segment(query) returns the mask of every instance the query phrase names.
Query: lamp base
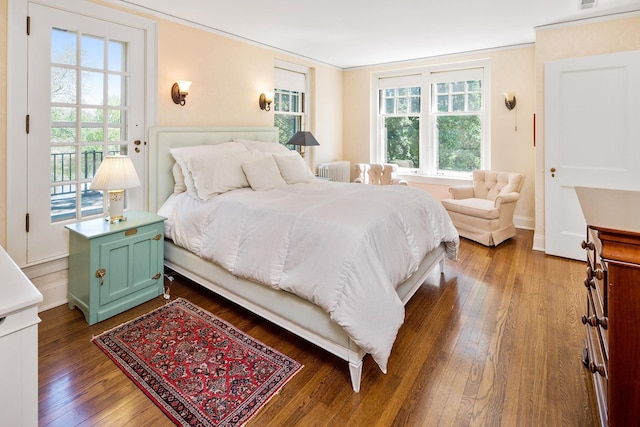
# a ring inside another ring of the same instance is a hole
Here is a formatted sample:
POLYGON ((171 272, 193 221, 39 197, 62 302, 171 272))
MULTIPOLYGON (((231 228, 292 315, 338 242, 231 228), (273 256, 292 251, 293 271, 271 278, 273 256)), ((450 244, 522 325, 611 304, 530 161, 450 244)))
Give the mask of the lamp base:
POLYGON ((125 221, 128 219, 124 216, 120 216, 116 217, 112 216, 108 216, 104 218, 105 220, 112 224, 125 221))
POLYGON ((126 217, 124 215, 124 198, 125 190, 109 190, 109 216, 105 217, 105 221, 111 222, 111 224, 123 221, 126 221, 126 217))

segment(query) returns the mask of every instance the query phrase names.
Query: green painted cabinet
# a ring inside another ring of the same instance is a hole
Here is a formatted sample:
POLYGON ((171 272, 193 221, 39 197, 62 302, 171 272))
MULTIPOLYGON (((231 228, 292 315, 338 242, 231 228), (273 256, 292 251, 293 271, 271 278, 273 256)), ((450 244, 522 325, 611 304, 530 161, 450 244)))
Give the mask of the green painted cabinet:
POLYGON ((84 314, 86 320, 91 325, 127 310, 137 305, 163 294, 164 234, 164 217, 144 212, 128 212, 127 221, 111 224, 103 219, 84 221, 65 226, 69 231, 69 276, 68 299, 70 308, 78 307, 84 314))

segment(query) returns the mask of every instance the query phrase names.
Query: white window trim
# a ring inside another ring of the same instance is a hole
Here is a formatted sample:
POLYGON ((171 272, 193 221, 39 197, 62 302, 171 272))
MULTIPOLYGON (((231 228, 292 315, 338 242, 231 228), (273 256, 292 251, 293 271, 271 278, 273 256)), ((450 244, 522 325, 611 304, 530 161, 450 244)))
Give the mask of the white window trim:
MULTIPOLYGON (((274 68, 278 68, 299 73, 304 74, 305 78, 303 102, 303 109, 301 129, 304 130, 311 130, 311 117, 312 117, 310 109, 310 76, 311 78, 310 68, 276 59, 274 63, 274 68)), ((278 88, 281 89, 291 89, 289 88, 278 88)), ((277 114, 287 114, 278 112, 277 114)), ((274 84, 274 90, 275 88, 275 82, 274 84)))
POLYGON ((422 135, 427 135, 429 141, 426 146, 422 142, 420 164, 424 166, 419 170, 400 170, 398 175, 411 182, 432 183, 447 185, 454 185, 468 182, 471 176, 466 174, 455 175, 457 174, 446 175, 436 174, 433 170, 435 163, 429 160, 433 158, 433 154, 428 151, 433 150, 431 126, 433 126, 431 118, 431 73, 479 68, 484 68, 483 83, 483 120, 481 169, 491 169, 491 61, 486 59, 448 64, 375 72, 371 76, 370 162, 375 163, 383 162, 385 158, 382 145, 379 141, 382 130, 378 118, 379 109, 378 100, 380 88, 378 84, 379 79, 408 76, 419 74, 422 83, 420 133, 422 135))

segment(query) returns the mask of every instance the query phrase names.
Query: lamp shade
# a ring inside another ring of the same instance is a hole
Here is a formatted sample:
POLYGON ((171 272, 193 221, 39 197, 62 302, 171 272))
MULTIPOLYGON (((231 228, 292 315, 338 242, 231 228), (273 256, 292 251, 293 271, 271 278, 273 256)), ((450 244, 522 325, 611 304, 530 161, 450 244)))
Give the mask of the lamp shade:
POLYGON ((179 89, 180 94, 188 94, 192 82, 190 81, 180 80, 182 81, 177 81, 177 82, 179 89))
POLYGON ((288 144, 296 146, 318 146, 320 145, 311 132, 307 131, 297 131, 294 135, 288 142, 288 144))
POLYGON ((94 177, 90 188, 93 190, 118 190, 136 187, 141 185, 132 162, 128 156, 107 156, 103 160, 94 177))

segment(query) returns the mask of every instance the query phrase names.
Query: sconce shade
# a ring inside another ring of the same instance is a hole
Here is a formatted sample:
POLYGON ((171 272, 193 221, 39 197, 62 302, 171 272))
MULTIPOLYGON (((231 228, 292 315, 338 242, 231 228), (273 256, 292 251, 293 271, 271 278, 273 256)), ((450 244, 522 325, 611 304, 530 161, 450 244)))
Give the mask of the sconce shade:
POLYGON ((266 93, 261 93, 259 99, 259 103, 260 109, 266 111, 270 111, 271 107, 271 103, 273 102, 273 93, 268 92, 266 93))
POLYGON ((294 135, 288 142, 288 144, 298 146, 318 146, 320 145, 311 132, 307 131, 297 131, 294 135))
POLYGON ((126 156, 107 156, 102 162, 91 184, 90 189, 95 190, 104 190, 109 192, 109 216, 104 219, 112 223, 126 220, 124 213, 124 197, 125 189, 140 186, 140 182, 130 158, 126 156))
POLYGON ((141 185, 132 162, 128 156, 107 156, 102 162, 92 181, 90 189, 95 190, 114 190, 131 188, 136 187, 141 185))
POLYGON ((516 105, 516 99, 515 94, 514 92, 510 92, 508 93, 504 93, 505 101, 505 105, 508 110, 512 110, 516 105))
POLYGON ((186 96, 188 95, 190 87, 192 83, 189 81, 178 81, 172 85, 171 91, 171 95, 173 102, 182 106, 186 105, 186 96))

